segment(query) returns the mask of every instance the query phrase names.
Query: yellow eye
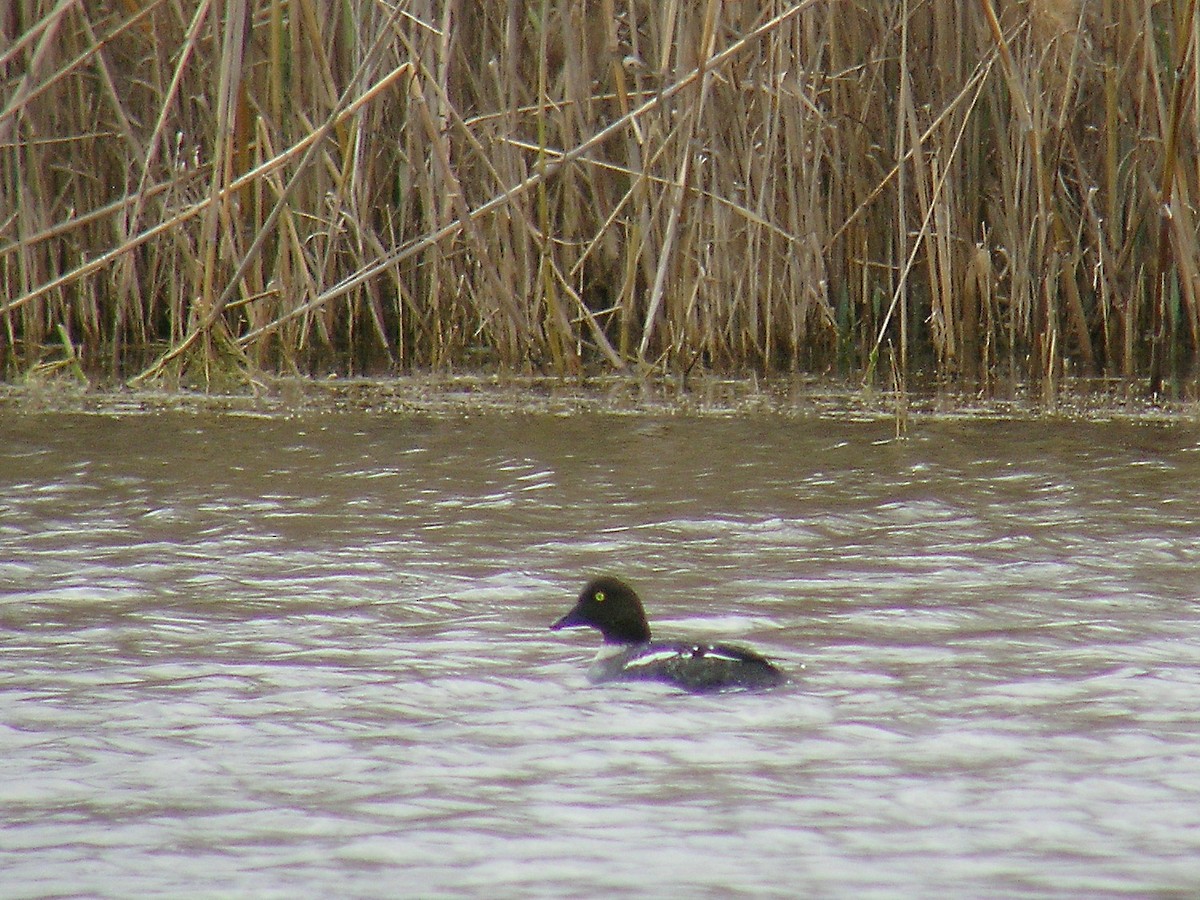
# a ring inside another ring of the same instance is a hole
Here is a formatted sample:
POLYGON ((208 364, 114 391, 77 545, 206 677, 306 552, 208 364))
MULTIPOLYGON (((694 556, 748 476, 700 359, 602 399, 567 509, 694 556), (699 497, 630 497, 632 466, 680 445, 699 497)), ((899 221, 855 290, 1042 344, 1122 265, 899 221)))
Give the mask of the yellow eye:
POLYGON ((598 603, 603 603, 605 599, 605 595, 603 591, 597 591, 594 595, 594 600, 598 603))

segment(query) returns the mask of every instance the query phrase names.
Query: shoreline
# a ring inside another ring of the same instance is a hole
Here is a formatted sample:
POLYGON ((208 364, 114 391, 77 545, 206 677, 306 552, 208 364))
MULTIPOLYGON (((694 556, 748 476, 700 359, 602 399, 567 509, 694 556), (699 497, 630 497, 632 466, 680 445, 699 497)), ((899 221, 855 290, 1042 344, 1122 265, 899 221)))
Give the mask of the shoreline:
POLYGON ((380 378, 326 378, 280 377, 258 378, 243 391, 218 393, 186 390, 130 389, 119 385, 95 387, 63 380, 0 385, 0 412, 86 414, 118 416, 178 412, 278 417, 312 413, 361 413, 449 416, 478 414, 569 415, 603 414, 641 416, 830 418, 898 422, 949 419, 1057 419, 1186 422, 1200 421, 1200 399, 1194 396, 1157 402, 1145 396, 1141 384, 1121 379, 1064 380, 1048 401, 1033 385, 1013 385, 988 397, 959 389, 934 386, 897 393, 846 379, 807 377, 722 377, 705 373, 685 379, 620 375, 568 378, 503 374, 421 374, 380 378))

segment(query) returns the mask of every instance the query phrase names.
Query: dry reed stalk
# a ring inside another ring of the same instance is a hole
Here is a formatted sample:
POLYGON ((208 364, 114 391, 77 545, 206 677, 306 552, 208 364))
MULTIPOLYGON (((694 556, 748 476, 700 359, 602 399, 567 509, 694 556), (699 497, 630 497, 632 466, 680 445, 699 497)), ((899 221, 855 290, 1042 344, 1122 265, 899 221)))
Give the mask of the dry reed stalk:
POLYGON ((1186 70, 1187 54, 1196 52, 1197 40, 1195 34, 1197 0, 1188 0, 1175 23, 1175 38, 1171 57, 1174 62, 1171 95, 1165 125, 1166 135, 1159 192, 1160 220, 1152 288, 1150 388, 1154 396, 1162 393, 1165 363, 1165 332, 1167 325, 1166 297, 1167 281, 1172 275, 1180 281, 1192 313, 1189 317, 1194 347, 1198 333, 1196 323, 1199 318, 1195 292, 1200 286, 1196 279, 1197 270, 1195 221, 1187 207, 1186 184, 1177 185, 1176 178, 1183 130, 1184 102, 1187 93, 1186 70), (1168 270, 1171 255, 1175 256, 1176 272, 1168 270), (1173 200, 1178 192, 1182 201, 1177 208, 1173 200))
POLYGON ((572 373, 597 365, 736 369, 874 369, 886 341, 894 384, 907 383, 910 367, 990 384, 1004 367, 1012 377, 1041 377, 1049 399, 1058 374, 1071 370, 1148 375, 1155 388, 1188 372, 1200 350, 1200 240, 1190 206, 1198 195, 1195 6, 1074 0, 940 1, 876 5, 618 0, 465 3, 460 0, 417 0, 386 9, 366 0, 128 0, 120 9, 54 0, 16 0, 0 17, 0 348, 10 377, 50 359, 73 359, 89 373, 219 379, 221 370, 349 371, 478 365, 572 373))

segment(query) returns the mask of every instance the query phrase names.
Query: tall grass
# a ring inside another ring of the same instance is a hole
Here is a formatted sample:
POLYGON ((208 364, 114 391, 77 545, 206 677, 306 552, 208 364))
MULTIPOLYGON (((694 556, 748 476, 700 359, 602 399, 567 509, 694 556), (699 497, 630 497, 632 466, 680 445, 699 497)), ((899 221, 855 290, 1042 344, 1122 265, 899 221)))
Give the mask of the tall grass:
POLYGON ((1200 170, 1197 0, 900 0, 896 2, 708 0, 125 0, 120 4, 12 0, 0 14, 0 348, 9 378, 63 361, 118 378, 207 377, 215 371, 358 372, 481 366, 566 374, 600 369, 888 371, 895 382, 922 371, 985 385, 996 377, 1052 381, 1065 372, 1149 378, 1152 387, 1190 372, 1200 346, 1200 170))

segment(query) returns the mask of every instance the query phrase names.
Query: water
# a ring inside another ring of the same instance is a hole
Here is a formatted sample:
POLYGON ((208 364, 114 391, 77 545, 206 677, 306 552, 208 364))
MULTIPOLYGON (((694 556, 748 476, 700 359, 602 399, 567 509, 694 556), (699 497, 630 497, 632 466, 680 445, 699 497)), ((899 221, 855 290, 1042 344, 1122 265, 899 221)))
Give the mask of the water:
POLYGON ((897 443, 890 424, 816 419, 501 415, 26 415, 0 416, 0 895, 490 896, 985 896, 1189 892, 1200 886, 1200 524, 1200 442, 1193 424, 925 420, 897 443), (591 573, 623 574, 642 592, 658 635, 742 641, 778 659, 797 683, 774 693, 692 697, 655 685, 587 685, 584 672, 597 644, 592 631, 548 632, 591 573))

